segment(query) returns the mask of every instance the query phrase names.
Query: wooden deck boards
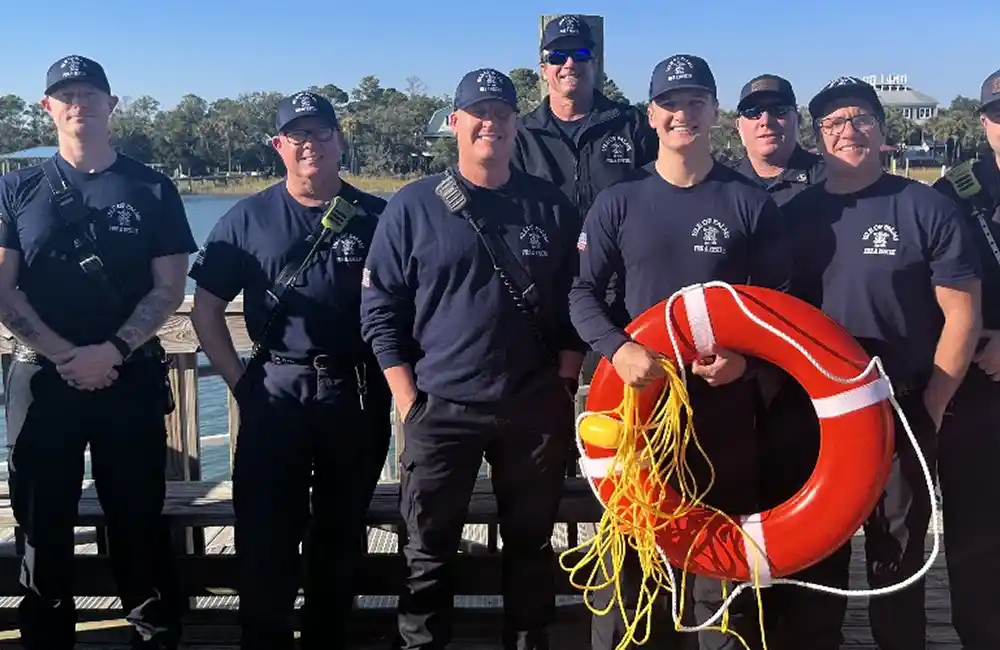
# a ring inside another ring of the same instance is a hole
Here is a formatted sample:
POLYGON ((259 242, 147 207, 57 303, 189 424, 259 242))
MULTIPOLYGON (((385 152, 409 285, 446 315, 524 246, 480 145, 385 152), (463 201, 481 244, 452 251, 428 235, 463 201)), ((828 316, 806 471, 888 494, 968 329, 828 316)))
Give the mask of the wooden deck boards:
MULTIPOLYGON (((941 552, 927 577, 928 650, 960 650, 960 645, 951 625, 947 575, 944 566, 944 556, 941 552)), ((559 598, 562 612, 571 612, 566 622, 556 626, 553 632, 553 650, 587 650, 589 646, 586 612, 580 608, 578 595, 559 598)), ((845 642, 843 648, 851 650, 875 649, 868 625, 867 614, 867 599, 850 599, 844 627, 845 642)), ((200 650, 234 650, 237 645, 221 643, 220 638, 235 638, 236 630, 229 625, 207 630, 193 625, 189 631, 191 647, 200 650)), ((392 596, 362 596, 357 605, 382 621, 381 627, 391 629, 396 598, 392 596)), ((856 536, 853 541, 854 551, 851 568, 851 589, 866 589, 864 565, 863 536, 856 536)), ((466 637, 460 634, 452 648, 468 650, 482 650, 499 647, 495 642, 482 638, 482 631, 465 631, 466 637)), ((208 552, 232 552, 231 527, 206 532, 208 552)), ((500 608, 503 598, 496 596, 456 598, 456 606, 475 609, 500 608)), ((395 536, 380 529, 371 529, 369 538, 372 548, 382 552, 395 551, 395 536)), ((238 606, 238 596, 198 598, 197 608, 233 610, 238 606)), ((93 609, 117 609, 117 599, 77 599, 80 606, 93 609)), ((81 649, 94 650, 98 647, 112 649, 119 647, 104 639, 89 646, 86 639, 94 633, 81 632, 81 649)), ((372 643, 357 645, 362 650, 385 650, 386 644, 383 639, 372 643)), ((8 633, 0 633, 0 648, 18 648, 8 633)), ((469 537, 485 539, 485 526, 480 526, 466 532, 469 537)), ((554 535, 554 541, 565 547, 565 530, 561 535, 554 535)), ((17 603, 11 599, 1 599, 0 607, 11 607, 17 603)), ((91 611, 88 618, 101 617, 100 613, 91 611)), ((932 541, 928 538, 928 551, 932 541)))

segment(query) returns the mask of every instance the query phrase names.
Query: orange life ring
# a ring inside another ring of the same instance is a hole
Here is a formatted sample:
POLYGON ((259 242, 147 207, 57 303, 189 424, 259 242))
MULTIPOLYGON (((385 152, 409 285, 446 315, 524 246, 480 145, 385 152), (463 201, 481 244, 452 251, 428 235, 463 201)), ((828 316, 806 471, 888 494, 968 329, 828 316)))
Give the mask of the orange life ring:
MULTIPOLYGON (((743 530, 711 509, 699 508, 662 526, 655 539, 660 552, 674 567, 684 567, 696 574, 745 582, 757 577, 761 585, 811 566, 826 557, 850 539, 877 504, 892 466, 894 424, 888 378, 872 371, 848 384, 822 374, 797 348, 753 322, 740 307, 735 295, 755 317, 793 338, 823 368, 838 378, 853 378, 862 373, 872 360, 853 337, 823 312, 790 295, 765 288, 713 283, 681 289, 669 310, 679 353, 686 367, 717 344, 721 347, 764 359, 780 367, 800 383, 812 399, 820 421, 821 443, 816 468, 801 489, 784 503, 762 513, 738 517, 743 530)), ((614 449, 584 441, 578 432, 582 469, 606 509, 615 487, 614 449)), ((667 300, 639 315, 625 330, 634 341, 676 360, 666 323, 667 300)), ((587 412, 615 410, 621 402, 624 384, 607 359, 602 359, 594 373, 586 403, 587 412)), ((638 408, 645 421, 665 385, 661 380, 639 392, 638 408)), ((681 497, 667 486, 659 506, 662 512, 675 511, 681 497)), ((640 467, 639 481, 646 481, 647 474, 640 467)))

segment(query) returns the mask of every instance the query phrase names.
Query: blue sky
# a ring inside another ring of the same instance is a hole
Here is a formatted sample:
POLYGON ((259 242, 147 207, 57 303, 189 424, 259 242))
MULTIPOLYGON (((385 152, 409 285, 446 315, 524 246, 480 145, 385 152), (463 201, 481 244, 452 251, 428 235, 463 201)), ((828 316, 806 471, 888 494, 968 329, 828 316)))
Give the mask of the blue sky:
POLYGON ((451 94, 463 73, 483 65, 505 70, 536 64, 538 18, 541 13, 584 13, 604 15, 606 34, 606 70, 633 102, 645 98, 649 74, 656 62, 675 52, 705 56, 716 74, 723 107, 734 107, 742 83, 758 73, 771 72, 790 78, 802 104, 829 79, 842 74, 908 74, 910 85, 937 98, 945 107, 958 93, 977 97, 982 80, 1000 66, 1000 57, 986 55, 995 41, 996 13, 985 0, 949 4, 896 1, 781 2, 713 1, 675 3, 631 0, 528 2, 524 0, 423 2, 323 0, 289 3, 287 10, 277 10, 281 0, 185 0, 154 2, 135 0, 48 0, 44 4, 9 0, 3 3, 4 38, 0 40, 0 94, 12 92, 32 101, 41 96, 46 68, 62 55, 81 54, 99 60, 107 69, 114 92, 120 96, 151 94, 169 108, 188 92, 210 100, 254 90, 295 91, 312 84, 334 83, 349 92, 365 74, 376 74, 384 85, 404 89, 408 76, 419 76, 433 94, 451 94))

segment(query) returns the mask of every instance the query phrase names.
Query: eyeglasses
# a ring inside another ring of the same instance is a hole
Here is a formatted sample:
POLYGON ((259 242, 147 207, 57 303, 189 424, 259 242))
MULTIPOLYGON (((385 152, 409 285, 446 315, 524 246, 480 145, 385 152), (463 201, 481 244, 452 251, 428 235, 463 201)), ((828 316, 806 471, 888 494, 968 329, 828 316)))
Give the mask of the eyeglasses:
POLYGON ((843 117, 822 119, 816 121, 816 125, 825 133, 829 135, 840 135, 846 127, 847 123, 851 123, 854 130, 865 133, 871 131, 879 120, 876 116, 868 114, 859 114, 849 118, 843 117))
POLYGON ((740 116, 752 120, 758 120, 766 112, 771 116, 777 118, 783 118, 796 111, 796 107, 789 105, 782 104, 780 105, 770 105, 750 106, 739 111, 740 116))
POLYGON ((283 132, 283 135, 294 144, 301 144, 310 138, 316 142, 327 142, 333 138, 335 130, 329 127, 320 127, 320 128, 308 130, 304 129, 299 129, 283 132))
POLYGON ((591 61, 593 57, 591 50, 587 48, 580 48, 573 50, 559 50, 545 51, 543 54, 543 61, 551 65, 564 65, 570 57, 577 63, 583 63, 591 61))

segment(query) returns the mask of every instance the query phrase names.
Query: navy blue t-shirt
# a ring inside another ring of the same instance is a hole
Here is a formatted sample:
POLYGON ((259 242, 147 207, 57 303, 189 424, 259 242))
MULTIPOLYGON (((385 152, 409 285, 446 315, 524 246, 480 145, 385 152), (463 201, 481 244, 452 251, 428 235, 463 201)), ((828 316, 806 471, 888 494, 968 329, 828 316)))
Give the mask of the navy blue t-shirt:
POLYGON ((825 183, 808 188, 783 207, 794 246, 794 268, 790 292, 818 307, 855 336, 869 354, 881 356, 890 377, 897 383, 922 384, 932 375, 935 350, 944 320, 935 296, 934 286, 954 287, 981 277, 981 267, 969 229, 956 204, 930 187, 903 177, 885 173, 879 180, 859 192, 843 195, 828 192, 825 183))
MULTIPOLYGON (((491 402, 523 393, 538 382, 556 378, 555 368, 495 270, 486 249, 468 220, 449 212, 433 190, 444 176, 435 175, 410 184, 392 197, 380 223, 368 257, 362 293, 363 332, 383 369, 407 363, 413 365, 418 390, 449 400, 466 403, 491 402)), ((472 213, 487 220, 487 228, 496 228, 537 286, 541 305, 539 319, 556 348, 584 351, 568 317, 567 296, 577 265, 575 244, 580 228, 579 212, 553 183, 514 170, 505 186, 492 190, 467 185, 472 196, 472 213)))
POLYGON ((711 281, 754 285, 785 290, 789 275, 789 265, 780 212, 767 192, 727 166, 717 162, 703 181, 687 189, 670 184, 653 169, 640 169, 635 176, 602 191, 587 215, 579 241, 580 273, 571 292, 571 318, 584 341, 609 360, 629 338, 623 324, 611 318, 602 299, 611 274, 620 268, 629 321, 685 286, 711 281))
MULTIPOLYGON (((270 332, 266 344, 271 353, 293 359, 306 359, 315 354, 328 354, 349 363, 365 358, 365 349, 359 334, 359 296, 364 260, 385 201, 343 183, 340 196, 360 209, 344 229, 323 244, 312 262, 282 296, 283 311, 270 332)), ((250 339, 259 341, 264 331, 269 311, 265 296, 288 261, 288 253, 317 229, 325 208, 304 206, 290 195, 283 181, 236 203, 216 224, 196 258, 189 273, 199 287, 228 302, 243 291, 244 317, 250 339)))
POLYGON ((79 189, 84 204, 91 209, 92 219, 88 228, 111 280, 118 288, 124 304, 116 310, 116 301, 79 267, 77 256, 72 253, 72 240, 50 202, 52 192, 40 165, 12 172, 0 179, 0 246, 22 254, 18 285, 43 322, 74 345, 98 344, 115 335, 139 302, 154 287, 151 259, 176 254, 191 254, 197 250, 177 188, 168 177, 129 157, 119 154, 117 160, 106 170, 92 174, 75 169, 58 155, 55 162, 68 183, 79 189))

